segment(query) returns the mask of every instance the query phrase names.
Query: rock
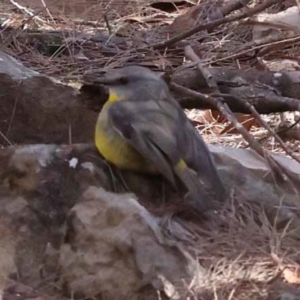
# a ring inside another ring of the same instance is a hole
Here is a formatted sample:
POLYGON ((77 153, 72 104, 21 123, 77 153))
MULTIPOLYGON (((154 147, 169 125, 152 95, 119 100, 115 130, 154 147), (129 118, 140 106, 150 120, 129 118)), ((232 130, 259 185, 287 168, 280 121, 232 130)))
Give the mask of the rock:
POLYGON ((280 204, 282 200, 287 204, 293 206, 299 206, 299 194, 300 164, 291 159, 279 155, 271 154, 274 159, 281 165, 283 169, 293 177, 297 181, 295 182, 289 178, 284 182, 277 182, 270 170, 270 168, 263 158, 253 151, 227 147, 219 147, 211 145, 210 149, 213 154, 219 170, 222 174, 222 178, 227 188, 233 188, 239 201, 253 201, 259 203, 263 203, 268 206, 275 206, 280 204))
MULTIPOLYGON (((175 211, 171 209, 174 201, 181 210, 184 206, 181 198, 158 176, 148 176, 118 171, 103 160, 92 145, 79 144, 70 146, 45 145, 11 146, 0 151, 0 231, 3 222, 2 242, 5 247, 0 247, 0 265, 3 264, 3 281, 8 274, 14 274, 14 264, 18 271, 18 281, 34 288, 38 286, 48 278, 56 278, 58 287, 62 279, 67 292, 76 292, 77 296, 105 293, 113 293, 113 299, 122 294, 122 299, 130 294, 131 299, 146 294, 153 295, 155 288, 175 297, 182 297, 183 289, 180 278, 186 278, 188 284, 195 273, 193 269, 194 261, 184 250, 188 244, 193 248, 193 236, 189 235, 181 224, 171 221, 165 226, 162 217, 175 211), (136 194, 137 198, 130 194, 124 194, 127 189, 136 194)), ((227 190, 232 190, 237 203, 259 204, 263 206, 268 215, 284 226, 293 223, 293 235, 299 237, 299 219, 295 213, 299 206, 299 185, 289 180, 285 182, 275 182, 268 166, 263 159, 250 150, 215 147, 210 147, 227 190)), ((293 161, 284 157, 274 156, 286 171, 299 178, 300 166, 293 161)), ((197 275, 200 281, 204 273, 200 271, 197 275)), ((198 216, 193 222, 201 223, 198 216)))
POLYGON ((77 90, 71 87, 58 82, 53 79, 38 73, 27 68, 10 56, 0 50, 0 86, 1 90, 0 101, 0 130, 2 134, 0 136, 0 144, 5 145, 11 144, 52 143, 85 142, 93 138, 94 125, 98 114, 89 110, 82 105, 77 98, 77 90))
POLYGON ((5 74, 9 76, 13 79, 16 80, 20 80, 29 78, 35 76, 40 76, 40 74, 24 66, 19 62, 11 56, 2 51, 0 53, 1 58, 0 62, 0 72, 1 74, 5 74))
MULTIPOLYGON (((74 247, 80 248, 84 257, 89 257, 89 247, 83 247, 85 240, 83 231, 74 232, 72 240, 70 236, 71 228, 80 229, 67 216, 75 211, 80 222, 85 214, 97 213, 102 221, 107 221, 112 225, 116 222, 122 222, 120 234, 112 229, 109 231, 115 235, 115 245, 111 245, 111 236, 106 234, 110 228, 105 229, 106 222, 103 223, 103 233, 96 223, 86 224, 87 235, 93 240, 93 234, 100 238, 93 251, 101 244, 97 258, 101 260, 108 260, 103 249, 113 249, 116 244, 121 247, 117 252, 124 246, 124 233, 132 243, 119 256, 121 263, 110 270, 119 280, 135 273, 135 278, 128 277, 128 285, 117 285, 114 290, 115 295, 122 295, 129 290, 131 294, 144 292, 139 289, 148 285, 154 293, 154 288, 163 289, 174 298, 182 293, 174 288, 176 278, 180 279, 188 275, 188 283, 196 270, 188 267, 196 262, 177 245, 175 239, 171 242, 163 238, 158 225, 159 219, 154 217, 131 196, 109 196, 111 207, 99 206, 100 200, 95 197, 97 201, 81 203, 83 193, 92 186, 101 186, 108 190, 112 190, 117 186, 111 182, 111 171, 95 151, 93 146, 78 145, 70 146, 37 145, 33 146, 10 147, 0 151, 0 216, 12 221, 6 226, 12 234, 7 235, 13 239, 10 244, 3 234, 3 241, 6 247, 0 248, 0 265, 6 266, 3 270, 3 282, 8 274, 15 273, 10 262, 12 257, 18 271, 18 281, 32 287, 40 286, 48 278, 63 278, 67 286, 77 288, 76 284, 66 275, 71 274, 71 270, 79 270, 83 264, 76 259, 70 267, 60 263, 68 263, 75 254, 70 253, 66 256, 68 247, 72 246, 68 251, 74 251, 74 247), (152 275, 151 270, 154 263, 162 268, 161 275, 156 269, 152 275), (68 241, 64 242, 67 219, 68 241), (122 266, 128 264, 133 268, 126 271, 122 266), (144 252, 143 243, 147 243, 148 252, 144 252), (63 254, 66 260, 58 260, 63 254), (63 272, 63 276, 58 272, 61 268, 63 272), (92 211, 88 208, 92 204, 92 211), (118 204, 124 205, 118 208, 118 204), (128 225, 125 230, 124 224, 128 225)), ((88 294, 91 289, 87 281, 78 280, 82 286, 81 293, 88 294)), ((146 179, 139 182, 138 186, 150 186, 150 181, 146 179)), ((103 285, 100 280, 96 285, 102 288, 106 281, 108 277, 103 276, 103 285)), ((94 265, 96 269, 102 272, 99 263, 94 265)), ((139 192, 143 195, 144 189, 140 187, 139 192)), ((180 229, 181 236, 185 229, 180 229)))
MULTIPOLYGON (((171 299, 183 299, 185 284, 189 285, 192 280, 196 275, 197 267, 196 262, 174 242, 170 243, 162 234, 159 224, 159 219, 151 215, 144 207, 139 204, 134 196, 129 194, 116 195, 99 188, 91 187, 85 192, 83 201, 72 208, 67 227, 67 242, 62 246, 60 263, 62 267, 62 275, 67 285, 69 294, 75 296, 96 297, 101 294, 106 295, 107 299, 139 299, 143 290, 150 286, 154 288, 151 293, 154 300, 157 296, 155 290, 163 291, 171 299)), ((147 298, 150 300, 151 288, 147 298)))

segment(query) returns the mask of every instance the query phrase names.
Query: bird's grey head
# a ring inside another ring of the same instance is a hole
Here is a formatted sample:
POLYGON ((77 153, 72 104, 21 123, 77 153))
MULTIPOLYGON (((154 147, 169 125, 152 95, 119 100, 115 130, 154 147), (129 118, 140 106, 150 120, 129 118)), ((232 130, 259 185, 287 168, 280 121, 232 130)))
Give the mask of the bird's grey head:
POLYGON ((142 67, 138 66, 130 66, 119 69, 110 70, 104 73, 98 81, 108 87, 110 91, 110 95, 114 96, 116 101, 124 101, 129 100, 134 101, 162 99, 169 97, 169 89, 165 81, 162 79, 161 74, 156 73, 147 68, 142 67))

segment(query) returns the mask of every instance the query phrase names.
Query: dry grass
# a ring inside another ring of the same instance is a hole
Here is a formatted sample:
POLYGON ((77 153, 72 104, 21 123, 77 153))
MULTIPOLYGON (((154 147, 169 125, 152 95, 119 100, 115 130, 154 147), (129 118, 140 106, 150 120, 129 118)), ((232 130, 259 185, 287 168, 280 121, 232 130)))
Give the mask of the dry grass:
POLYGON ((192 233, 196 242, 188 249, 196 254, 201 265, 209 270, 207 276, 195 281, 193 287, 189 289, 191 299, 274 299, 286 291, 291 291, 300 297, 299 248, 300 242, 297 238, 298 226, 292 222, 278 225, 278 218, 271 220, 262 208, 254 205, 238 205, 232 202, 220 213, 216 214, 200 227, 193 224, 184 224, 192 233))
MULTIPOLYGON (((198 123, 197 128, 207 143, 222 146, 228 146, 234 148, 247 148, 247 143, 239 133, 233 133, 229 131, 222 133, 229 124, 230 123, 225 121, 219 122, 215 119, 207 118, 207 112, 195 109, 191 110, 185 110, 188 117, 198 123)), ((255 124, 251 129, 250 132, 255 138, 259 140, 264 147, 275 154, 285 155, 284 151, 276 141, 274 141, 274 138, 270 137, 267 130, 255 124)), ((272 128, 276 130, 281 122, 281 114, 277 113, 267 115, 260 115, 272 128)), ((291 138, 294 136, 285 140, 287 146, 296 153, 300 153, 300 140, 291 138)), ((283 114, 286 116, 286 121, 289 126, 298 120, 297 112, 291 112, 283 114)), ((300 133, 300 129, 298 125, 295 130, 300 133)))

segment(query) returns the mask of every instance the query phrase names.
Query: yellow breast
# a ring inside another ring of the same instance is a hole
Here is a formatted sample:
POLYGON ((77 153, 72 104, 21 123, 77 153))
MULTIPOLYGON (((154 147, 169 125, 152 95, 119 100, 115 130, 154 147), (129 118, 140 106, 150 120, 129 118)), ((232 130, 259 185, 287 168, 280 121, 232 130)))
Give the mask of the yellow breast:
POLYGON ((130 145, 126 141, 123 137, 110 126, 108 119, 108 110, 112 103, 108 101, 104 106, 102 110, 99 115, 96 126, 95 135, 95 143, 98 150, 106 160, 121 169, 125 169, 134 171, 139 172, 153 173, 153 170, 144 158, 130 145))

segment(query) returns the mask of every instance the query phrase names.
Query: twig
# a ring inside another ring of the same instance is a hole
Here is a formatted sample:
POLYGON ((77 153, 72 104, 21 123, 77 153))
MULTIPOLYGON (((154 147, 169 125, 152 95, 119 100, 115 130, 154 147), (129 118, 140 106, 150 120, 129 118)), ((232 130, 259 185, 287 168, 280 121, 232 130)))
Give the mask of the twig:
POLYGON ((190 97, 197 98, 201 101, 203 101, 219 110, 222 115, 236 128, 249 144, 260 156, 264 157, 264 151, 260 144, 256 140, 245 128, 237 119, 231 111, 226 103, 225 104, 219 99, 214 98, 208 95, 203 94, 177 84, 172 81, 171 87, 183 94, 190 97))
POLYGON ((54 24, 55 22, 55 21, 51 13, 50 12, 50 11, 47 6, 44 0, 41 0, 42 5, 44 6, 47 13, 51 19, 54 24))
POLYGON ((107 28, 109 35, 112 35, 113 33, 113 31, 110 25, 107 14, 106 12, 104 15, 104 20, 107 27, 107 28))
MULTIPOLYGON (((212 21, 223 18, 234 11, 242 8, 248 5, 250 1, 251 0, 234 0, 230 1, 227 1, 224 5, 219 8, 215 6, 212 12, 208 11, 207 21, 211 22, 212 21)), ((201 9, 199 5, 198 8, 200 8, 201 9)))
POLYGON ((3 134, 1 130, 0 131, 0 135, 9 145, 13 145, 11 141, 3 134))
POLYGON ((219 110, 222 115, 234 126, 248 143, 251 148, 255 151, 269 163, 270 169, 274 171, 278 179, 279 177, 282 181, 286 181, 286 178, 291 178, 292 176, 286 172, 286 170, 281 167, 279 163, 272 158, 262 147, 259 143, 246 129, 237 119, 231 111, 227 104, 222 102, 219 98, 214 98, 210 96, 194 91, 190 89, 177 84, 171 81, 170 86, 175 90, 190 97, 197 98, 201 101, 203 101, 215 107, 219 110))
MULTIPOLYGON (((222 57, 219 58, 214 60, 210 60, 205 63, 205 65, 213 64, 232 59, 236 59, 241 56, 253 51, 263 49, 266 47, 271 46, 271 47, 283 44, 285 45, 292 44, 296 43, 300 41, 300 35, 291 38, 281 39, 280 40, 251 47, 250 49, 241 50, 237 53, 236 53, 222 57)), ((176 68, 175 72, 178 72, 188 68, 190 68, 198 64, 194 62, 191 62, 177 68, 176 68)), ((250 46, 248 43, 241 48, 243 49, 249 47, 250 46)))
POLYGON ((163 42, 160 42, 151 46, 154 49, 159 49, 169 47, 169 46, 189 37, 195 34, 200 31, 205 30, 211 30, 220 25, 225 24, 243 19, 244 18, 249 17, 264 10, 269 7, 279 2, 279 0, 268 0, 263 3, 253 8, 241 13, 227 17, 219 19, 216 20, 205 24, 200 24, 190 30, 186 31, 181 34, 175 36, 163 42))
POLYGON ((287 131, 288 131, 293 128, 298 124, 299 124, 300 120, 300 117, 299 119, 289 126, 285 128, 281 129, 276 132, 278 134, 283 133, 287 131))
MULTIPOLYGON (((298 124, 300 123, 300 117, 299 119, 289 126, 285 128, 275 131, 277 135, 278 135, 287 131, 288 131, 293 128, 298 124)), ((267 135, 257 140, 260 142, 261 142, 267 139, 272 135, 268 134, 267 135)), ((249 145, 247 145, 244 147, 245 149, 249 147, 249 145)))
POLYGON ((222 6, 220 9, 221 13, 222 11, 223 16, 225 16, 236 10, 240 9, 244 7, 249 4, 250 0, 237 0, 235 1, 230 1, 226 2, 226 5, 222 6))
POLYGON ((216 15, 217 17, 221 13, 223 17, 227 16, 228 15, 236 10, 240 9, 244 7, 249 4, 250 0, 237 0, 233 1, 224 2, 227 3, 220 8, 221 9, 216 8, 220 13, 211 14, 213 15, 210 17, 212 20, 216 20, 217 19, 213 16, 216 15))
POLYGON ((15 100, 12 114, 10 120, 10 122, 8 128, 6 132, 6 136, 8 134, 10 130, 14 119, 17 106, 19 99, 18 95, 17 98, 15 100))
POLYGON ((283 141, 273 129, 262 119, 257 111, 254 107, 254 106, 243 100, 237 97, 229 95, 223 94, 211 94, 211 96, 217 97, 217 96, 226 98, 227 96, 232 97, 237 101, 246 107, 260 124, 260 125, 266 129, 275 140, 279 143, 281 147, 286 153, 287 154, 299 163, 300 163, 300 159, 292 153, 294 152, 289 149, 288 149, 283 141))
MULTIPOLYGON (((200 58, 198 57, 190 46, 185 47, 185 52, 191 60, 197 63, 198 62, 197 66, 200 73, 206 80, 208 85, 214 93, 218 93, 218 96, 214 97, 208 96, 205 98, 210 101, 212 105, 214 105, 229 122, 235 127, 254 150, 267 161, 270 165, 271 170, 273 170, 277 176, 279 178, 284 181, 288 178, 284 175, 289 175, 272 157, 268 155, 268 154, 259 143, 246 129, 237 119, 228 106, 227 103, 224 103, 224 98, 220 93, 218 86, 215 80, 208 70, 206 70, 202 67, 200 58)), ((190 91, 196 93, 198 92, 190 91)))
POLYGON ((218 86, 211 73, 207 69, 202 66, 202 63, 200 59, 196 54, 190 45, 189 45, 184 48, 185 56, 195 63, 197 63, 197 67, 200 72, 200 76, 201 74, 204 78, 206 82, 208 87, 213 91, 218 92, 219 90, 218 86))
POLYGON ((25 7, 21 5, 13 0, 10 0, 11 3, 15 6, 22 11, 24 11, 30 16, 39 21, 43 23, 46 23, 46 21, 40 18, 33 13, 25 7))
MULTIPOLYGON (((46 7, 43 7, 23 22, 14 30, 10 33, 8 37, 4 40, 2 44, 0 44, 0 50, 4 50, 13 40, 16 37, 23 31, 22 27, 26 24, 28 23, 36 16, 46 9, 46 7)), ((57 0, 52 3, 53 5, 60 1, 61 0, 57 0)))
MULTIPOLYGON (((232 124, 242 135, 245 139, 258 154, 264 157, 264 151, 260 144, 257 141, 245 128, 237 119, 231 111, 227 104, 224 101, 221 95, 217 84, 210 72, 206 69, 202 67, 200 58, 197 56, 191 46, 185 46, 185 55, 191 60, 197 63, 198 61, 197 67, 200 73, 205 79, 209 88, 215 93, 219 94, 218 96, 214 97, 202 94, 201 97, 206 96, 206 100, 212 105, 216 107, 227 120, 232 123, 232 124)), ((197 92, 190 90, 195 96, 200 98, 197 92)), ((184 91, 187 93, 187 90, 184 91)), ((193 94, 189 93, 191 95, 193 94)))

